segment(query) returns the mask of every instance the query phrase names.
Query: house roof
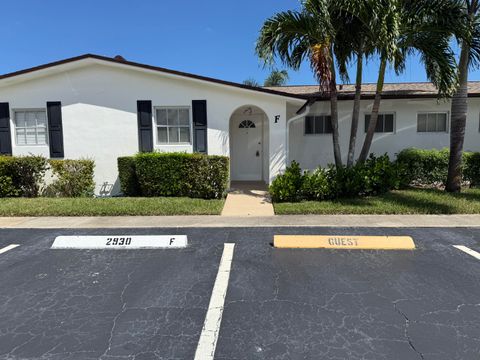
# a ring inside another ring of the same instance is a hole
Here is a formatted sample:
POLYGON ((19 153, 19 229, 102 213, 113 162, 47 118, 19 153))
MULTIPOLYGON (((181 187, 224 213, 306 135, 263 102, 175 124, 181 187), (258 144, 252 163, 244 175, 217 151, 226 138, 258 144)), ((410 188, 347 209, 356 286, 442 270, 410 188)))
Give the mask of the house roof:
MULTIPOLYGON (((388 83, 384 85, 384 89, 382 94, 382 98, 400 99, 413 98, 437 98, 438 92, 434 86, 430 83, 424 82, 415 82, 413 83, 388 83)), ((302 86, 293 86, 267 87, 266 89, 302 96, 312 99, 321 100, 326 98, 319 90, 319 85, 306 85, 302 86)), ((353 99, 355 92, 355 85, 338 85, 338 93, 339 99, 353 99)), ((362 99, 369 99, 374 98, 376 89, 376 84, 368 83, 362 85, 362 99)), ((470 97, 480 97, 480 82, 476 81, 469 82, 468 91, 470 97)))
POLYGON ((94 54, 85 54, 79 56, 70 58, 41 65, 34 67, 0 75, 0 81, 22 75, 36 72, 62 65, 76 62, 87 59, 92 59, 123 65, 131 66, 137 68, 164 73, 172 75, 204 81, 247 90, 293 98, 306 100, 306 95, 292 93, 274 89, 254 87, 238 83, 193 74, 169 69, 130 61, 125 60, 122 56, 117 56, 113 58, 94 54))
MULTIPOLYGON (((141 69, 159 72, 177 76, 199 80, 252 91, 310 101, 323 100, 327 99, 325 95, 320 92, 318 85, 305 85, 289 86, 267 87, 256 87, 194 74, 169 69, 125 60, 122 56, 117 56, 113 58, 94 54, 86 54, 70 58, 41 65, 34 67, 0 75, 0 82, 5 79, 9 79, 26 74, 32 73, 62 65, 76 62, 87 59, 99 60, 120 65, 125 65, 141 69)), ((433 84, 426 82, 414 82, 412 83, 388 83, 384 85, 382 97, 386 99, 435 98, 439 95, 433 84)), ((351 84, 338 86, 338 95, 340 100, 349 100, 354 98, 355 86, 351 84)), ((376 84, 370 83, 362 84, 362 99, 373 99, 375 95, 376 84)), ((469 82, 468 92, 470 97, 480 97, 480 81, 469 82)))

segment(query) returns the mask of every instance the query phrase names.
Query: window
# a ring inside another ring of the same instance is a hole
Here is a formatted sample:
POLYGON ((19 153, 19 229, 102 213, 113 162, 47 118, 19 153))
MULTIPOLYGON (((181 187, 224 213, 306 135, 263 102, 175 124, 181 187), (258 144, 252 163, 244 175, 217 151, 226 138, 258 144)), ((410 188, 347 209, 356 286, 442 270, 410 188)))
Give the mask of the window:
POLYGON ((256 128, 256 127, 255 123, 249 120, 245 120, 243 121, 239 124, 239 128, 256 128))
POLYGON ((15 122, 16 145, 47 145, 47 129, 46 112, 43 110, 21 110, 19 111, 14 111, 15 122))
POLYGON ((329 134, 333 132, 331 121, 331 116, 327 115, 322 115, 318 116, 307 116, 305 119, 305 135, 316 134, 329 134))
POLYGON ((447 132, 447 113, 443 112, 444 113, 419 113, 417 116, 417 132, 447 132))
POLYGON ((190 112, 188 107, 179 107, 175 108, 160 108, 156 109, 157 135, 157 144, 190 144, 190 112))
MULTIPOLYGON (((379 114, 375 130, 375 133, 393 133, 394 131, 394 127, 395 117, 393 113, 388 113, 390 114, 379 114)), ((366 113, 365 118, 365 133, 367 133, 370 121, 371 115, 366 113)))

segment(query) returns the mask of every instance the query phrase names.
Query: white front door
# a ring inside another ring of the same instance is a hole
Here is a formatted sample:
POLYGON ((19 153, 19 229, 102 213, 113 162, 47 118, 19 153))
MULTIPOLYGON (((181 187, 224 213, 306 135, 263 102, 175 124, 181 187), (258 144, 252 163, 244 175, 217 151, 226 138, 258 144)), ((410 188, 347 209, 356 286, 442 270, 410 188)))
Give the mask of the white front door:
POLYGON ((258 117, 250 116, 246 116, 232 120, 231 137, 231 174, 232 180, 243 181, 258 181, 262 180, 262 168, 263 164, 262 143, 262 122, 258 117))

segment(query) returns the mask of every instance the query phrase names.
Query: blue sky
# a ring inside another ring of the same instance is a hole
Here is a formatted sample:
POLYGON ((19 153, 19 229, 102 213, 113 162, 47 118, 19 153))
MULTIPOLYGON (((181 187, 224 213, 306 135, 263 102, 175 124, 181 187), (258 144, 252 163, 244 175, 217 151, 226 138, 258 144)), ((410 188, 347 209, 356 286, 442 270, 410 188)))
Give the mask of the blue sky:
MULTIPOLYGON (((2 14, 12 14, 2 17, 0 24, 1 44, 0 73, 5 73, 86 53, 93 53, 109 56, 121 55, 130 60, 227 80, 239 82, 252 77, 262 82, 270 70, 264 69, 254 52, 255 42, 263 21, 278 11, 298 8, 299 0, 243 0, 239 1, 225 0, 83 0, 79 1, 65 0, 10 0, 2 3, 2 14)), ((425 81, 425 74, 417 59, 411 58, 404 74, 398 78, 390 69, 387 78, 387 82, 408 81, 425 81)), ((311 84, 316 83, 306 63, 299 72, 290 71, 290 84, 311 84)), ((365 82, 376 82, 377 61, 370 61, 367 66, 364 77, 365 82)), ((480 71, 471 72, 471 80, 480 80, 480 71)))

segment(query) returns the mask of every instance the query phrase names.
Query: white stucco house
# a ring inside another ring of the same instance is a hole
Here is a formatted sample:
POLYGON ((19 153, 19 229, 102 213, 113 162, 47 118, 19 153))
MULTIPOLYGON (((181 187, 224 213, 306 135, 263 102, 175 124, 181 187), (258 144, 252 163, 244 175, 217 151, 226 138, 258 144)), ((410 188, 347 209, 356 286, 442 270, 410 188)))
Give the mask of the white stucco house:
MULTIPOLYGON (((319 95, 317 86, 292 86, 272 88, 254 88, 239 84, 132 62, 119 57, 112 58, 88 54, 0 76, 0 153, 15 155, 40 154, 50 158, 91 158, 95 160, 97 192, 104 195, 119 193, 117 157, 131 155, 141 151, 186 151, 229 156, 231 160, 231 180, 271 182, 294 159, 308 170, 334 161, 329 122, 329 102, 319 95)), ((393 155, 406 147, 443 148, 449 145, 449 101, 437 101, 435 89, 428 83, 387 84, 381 108, 382 113, 372 147, 372 153, 393 155)), ((470 87, 469 110, 465 150, 480 151, 480 83, 471 82, 470 87)), ((353 86, 340 86, 340 134, 344 159, 347 154, 353 99, 353 86)), ((367 84, 364 88, 357 145, 360 152, 373 100, 374 86, 367 84)))

